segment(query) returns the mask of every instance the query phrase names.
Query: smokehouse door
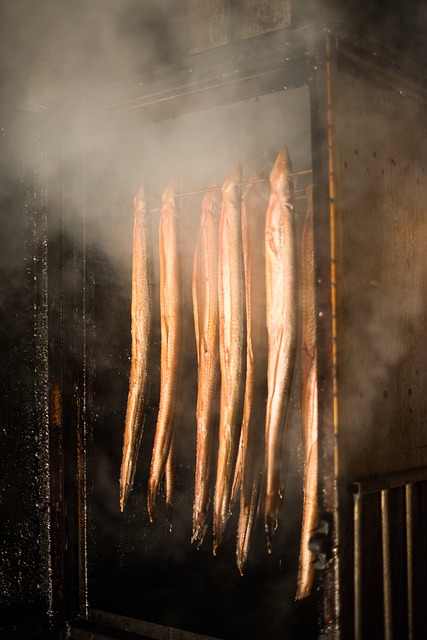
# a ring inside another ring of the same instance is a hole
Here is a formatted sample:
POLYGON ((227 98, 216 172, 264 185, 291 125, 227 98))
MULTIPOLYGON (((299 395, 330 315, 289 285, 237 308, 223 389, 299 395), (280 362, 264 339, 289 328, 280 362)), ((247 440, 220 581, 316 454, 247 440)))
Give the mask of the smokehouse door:
POLYGON ((324 471, 324 504, 326 513, 335 513, 330 564, 325 573, 325 634, 341 638, 423 638, 426 633, 426 511, 427 449, 426 444, 427 272, 424 254, 427 241, 427 178, 425 79, 418 69, 390 65, 390 56, 376 46, 375 55, 367 44, 330 36, 327 43, 325 75, 326 125, 323 142, 328 148, 328 165, 323 167, 324 180, 328 176, 328 201, 317 200, 318 299, 319 373, 319 410, 320 464, 324 471))

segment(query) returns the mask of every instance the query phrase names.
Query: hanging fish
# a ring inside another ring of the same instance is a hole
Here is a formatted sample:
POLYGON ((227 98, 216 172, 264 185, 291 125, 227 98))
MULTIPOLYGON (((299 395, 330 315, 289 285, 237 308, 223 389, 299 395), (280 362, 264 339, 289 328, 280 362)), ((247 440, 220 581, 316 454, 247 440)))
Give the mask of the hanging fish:
POLYGON ((150 388, 148 376, 151 337, 152 329, 152 302, 151 279, 152 271, 150 247, 151 243, 151 234, 150 213, 147 208, 144 188, 141 187, 134 200, 133 257, 132 267, 131 330, 132 339, 131 348, 131 365, 122 457, 120 476, 120 508, 122 512, 132 488, 150 388))
POLYGON ((221 377, 219 437, 217 470, 214 501, 214 540, 213 547, 214 555, 223 537, 225 529, 230 513, 230 500, 242 420, 245 377, 245 318, 244 273, 241 219, 241 182, 242 168, 238 163, 234 168, 222 187, 222 199, 219 236, 219 277, 220 343, 220 365, 221 377))
POLYGON ((279 153, 270 175, 271 192, 266 218, 265 241, 266 269, 266 310, 268 337, 268 388, 266 426, 266 473, 265 496, 265 525, 268 549, 271 550, 271 541, 278 524, 278 504, 282 489, 281 481, 287 421, 295 363, 297 335, 297 278, 295 224, 292 171, 288 150, 285 146, 279 153))
POLYGON ((311 184, 307 189, 307 212, 303 232, 301 253, 302 257, 301 271, 302 285, 302 301, 301 369, 302 373, 301 398, 301 408, 303 435, 304 457, 304 497, 298 584, 296 599, 302 599, 310 594, 314 577, 314 568, 312 564, 312 555, 309 549, 309 541, 310 535, 315 526, 317 518, 317 453, 318 423, 317 388, 317 356, 315 310, 315 278, 313 215, 313 188, 311 184))
POLYGON ((160 279, 160 312, 161 334, 160 391, 159 408, 149 476, 147 505, 150 521, 153 518, 158 488, 163 475, 170 450, 176 422, 176 406, 181 365, 182 332, 183 312, 181 278, 181 259, 179 221, 175 198, 176 186, 173 182, 163 193, 159 227, 160 279))
POLYGON ((196 417, 197 421, 197 436, 195 488, 193 507, 193 525, 192 542, 202 543, 206 531, 208 510, 212 485, 217 424, 217 412, 216 408, 219 394, 219 318, 218 295, 218 243, 220 198, 215 181, 212 180, 201 204, 201 216, 199 236, 194 259, 193 278, 193 306, 198 363, 198 387, 196 417))
POLYGON ((268 347, 266 323, 266 305, 265 250, 264 243, 259 241, 264 237, 267 207, 270 191, 268 183, 256 182, 246 188, 242 202, 242 228, 245 282, 246 315, 247 319, 246 380, 240 453, 241 463, 240 503, 236 555, 238 568, 242 574, 248 555, 251 537, 260 498, 264 464, 267 381, 267 359, 268 347))

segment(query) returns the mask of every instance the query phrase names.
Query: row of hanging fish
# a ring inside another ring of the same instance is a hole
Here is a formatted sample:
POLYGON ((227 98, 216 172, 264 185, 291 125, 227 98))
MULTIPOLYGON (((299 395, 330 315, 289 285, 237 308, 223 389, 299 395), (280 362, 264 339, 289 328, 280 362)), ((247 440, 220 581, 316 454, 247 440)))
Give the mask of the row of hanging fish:
MULTIPOLYGON (((200 229, 193 265, 192 292, 198 367, 197 405, 195 409, 197 426, 192 541, 201 545, 210 521, 210 508, 213 498, 213 550, 215 554, 223 538, 229 517, 234 509, 239 508, 236 555, 238 568, 242 574, 248 555, 251 537, 257 515, 263 513, 268 550, 278 523, 279 502, 283 491, 287 423, 296 359, 298 333, 301 327, 301 408, 305 464, 303 517, 297 599, 310 594, 313 577, 308 541, 317 516, 317 394, 316 343, 314 308, 314 261, 311 187, 307 191, 307 213, 301 248, 301 320, 298 313, 298 271, 292 170, 288 151, 285 146, 279 153, 270 175, 270 182, 251 179, 242 195, 242 167, 237 163, 220 190, 214 182, 207 189, 201 205, 200 229)), ((181 376, 183 291, 179 223, 176 201, 177 186, 173 184, 163 193, 159 227, 161 352, 159 408, 148 485, 148 514, 153 519, 160 482, 164 479, 167 518, 170 519, 174 491, 178 419, 176 411, 181 376)), ((122 511, 132 486, 149 393, 149 371, 153 325, 151 279, 150 212, 142 188, 134 199, 134 222, 131 323, 132 342, 130 379, 120 480, 120 506, 122 511)))

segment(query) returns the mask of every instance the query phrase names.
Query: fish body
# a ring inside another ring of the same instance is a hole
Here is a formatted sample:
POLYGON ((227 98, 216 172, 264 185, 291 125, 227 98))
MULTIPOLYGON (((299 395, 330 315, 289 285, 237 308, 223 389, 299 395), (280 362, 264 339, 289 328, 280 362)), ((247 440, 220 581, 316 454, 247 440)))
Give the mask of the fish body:
POLYGON ((158 488, 165 469, 175 428, 175 414, 181 365, 182 329, 182 313, 181 260, 179 222, 175 198, 176 187, 173 182, 163 193, 159 227, 160 281, 161 360, 160 365, 160 394, 158 414, 149 476, 147 505, 150 519, 153 518, 158 488))
POLYGON ((265 241, 266 271, 266 309, 268 340, 268 388, 266 426, 265 526, 268 546, 270 551, 272 538, 277 526, 278 505, 281 489, 281 480, 287 417, 290 401, 295 361, 297 336, 297 312, 296 281, 297 277, 294 209, 293 202, 293 186, 291 172, 291 164, 287 149, 285 146, 280 152, 270 175, 271 192, 266 218, 265 241))
MULTIPOLYGON (((259 502, 264 462, 267 383, 267 358, 268 348, 266 324, 266 307, 265 254, 264 243, 259 241, 264 237, 267 207, 270 193, 269 185, 265 183, 255 183, 247 188, 243 196, 242 213, 242 228, 245 282, 246 315, 247 320, 246 380, 241 438, 239 452, 240 502, 236 556, 238 568, 242 574, 248 555, 251 537, 259 502)), ((239 484, 237 479, 234 484, 239 484)))
POLYGON ((147 209, 144 187, 141 187, 134 200, 133 254, 132 265, 131 324, 131 365, 122 457, 120 476, 120 507, 122 512, 132 488, 142 433, 149 393, 148 366, 152 328, 151 255, 150 249, 151 243, 151 234, 150 213, 147 209))
POLYGON ((220 198, 217 190, 213 190, 217 183, 211 182, 210 187, 203 199, 201 207, 201 216, 199 236, 194 259, 192 288, 193 292, 193 306, 198 364, 198 386, 196 416, 197 424, 197 436, 195 486, 193 509, 193 526, 192 541, 201 544, 206 531, 214 462, 215 430, 217 426, 217 413, 216 408, 219 392, 219 318, 218 295, 218 245, 220 198))
POLYGON ((316 524, 317 516, 317 449, 318 427, 317 368, 316 324, 315 319, 315 276, 312 185, 307 188, 307 213, 303 231, 301 251, 301 283, 302 287, 301 312, 301 407, 303 434, 304 458, 304 497, 298 584, 296 598, 300 599, 308 596, 311 591, 314 575, 314 568, 312 564, 312 555, 309 549, 309 541, 310 535, 316 524))
POLYGON ((306 394, 303 400, 305 404, 305 421, 304 428, 308 427, 311 431, 306 434, 306 440, 304 448, 305 457, 304 472, 304 490, 303 513, 298 581, 296 599, 298 600, 306 597, 311 593, 314 577, 314 567, 312 563, 312 554, 309 548, 310 536, 316 525, 318 510, 317 492, 318 466, 317 431, 318 420, 317 415, 318 402, 317 389, 317 372, 314 365, 310 370, 306 385, 306 394))
POLYGON ((172 513, 176 482, 176 468, 177 458, 176 435, 174 432, 171 441, 169 451, 166 461, 164 477, 165 495, 165 512, 170 531, 172 531, 172 513))
POLYGON ((222 539, 230 512, 230 500, 240 434, 243 408, 245 365, 245 319, 244 274, 241 219, 241 165, 237 164, 234 168, 222 187, 222 198, 219 237, 219 263, 218 282, 220 321, 220 363, 221 379, 220 402, 220 418, 217 471, 214 500, 214 555, 222 539))

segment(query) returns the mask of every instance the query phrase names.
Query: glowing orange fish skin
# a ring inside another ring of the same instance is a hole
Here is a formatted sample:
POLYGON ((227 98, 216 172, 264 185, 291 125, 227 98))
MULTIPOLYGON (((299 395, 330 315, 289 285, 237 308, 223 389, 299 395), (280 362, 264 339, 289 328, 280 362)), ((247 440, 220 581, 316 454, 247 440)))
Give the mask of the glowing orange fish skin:
POLYGON ((220 320, 220 367, 221 373, 220 418, 217 473, 214 500, 214 555, 222 539, 230 513, 230 501, 240 433, 243 409, 245 362, 245 320, 244 275, 241 221, 241 165, 237 164, 223 185, 219 237, 219 298, 220 320))
POLYGON ((219 317, 218 294, 218 243, 220 200, 218 191, 214 189, 216 182, 212 181, 201 205, 201 216, 199 237, 194 260, 193 279, 193 305, 198 361, 198 389, 196 414, 197 424, 197 438, 195 484, 193 508, 193 528, 192 541, 201 544, 206 531, 214 462, 215 429, 217 429, 216 406, 219 388, 219 317))
POLYGON ((152 328, 152 307, 150 250, 151 238, 150 213, 147 209, 144 187, 141 187, 134 200, 133 258, 132 267, 131 324, 132 341, 131 346, 131 366, 126 416, 125 421, 124 438, 121 469, 120 474, 120 507, 122 512, 132 487, 142 433, 149 392, 148 366, 152 328))
POLYGON ((160 312, 161 334, 160 391, 159 407, 149 477, 147 506, 150 519, 153 518, 158 488, 165 469, 175 428, 175 416, 181 365, 182 332, 183 314, 181 278, 181 256, 178 212, 175 201, 176 186, 173 182, 163 193, 159 229, 160 277, 160 312))
POLYGON ((301 383, 301 409, 304 451, 304 480, 303 484, 304 492, 303 515, 299 564, 299 572, 296 599, 306 598, 311 593, 314 577, 314 568, 312 564, 312 555, 309 549, 309 541, 311 533, 316 524, 318 508, 317 501, 317 477, 318 455, 317 451, 318 435, 317 368, 317 350, 315 312, 315 268, 314 245, 313 212, 313 189, 311 184, 307 189, 307 212, 303 232, 301 254, 302 308, 301 361, 302 378, 301 383))
POLYGON ((265 244, 259 240, 264 236, 267 206, 270 192, 268 183, 255 183, 248 186, 243 196, 242 215, 242 229, 245 275, 245 289, 247 329, 246 379, 239 462, 240 467, 237 471, 235 483, 239 484, 237 474, 241 475, 240 486, 240 503, 236 555, 237 565, 241 574, 247 561, 252 533, 260 501, 264 462, 266 405, 267 387, 267 348, 265 272, 265 244))
POLYGON ((281 489, 281 478, 287 418, 290 401, 295 361, 297 336, 297 308, 296 285, 297 281, 295 217, 294 213, 292 171, 289 155, 286 146, 280 151, 270 175, 271 192, 266 219, 265 243, 266 265, 266 308, 268 339, 268 387, 266 429, 266 453, 265 526, 269 551, 273 535, 277 527, 278 507, 281 489))

